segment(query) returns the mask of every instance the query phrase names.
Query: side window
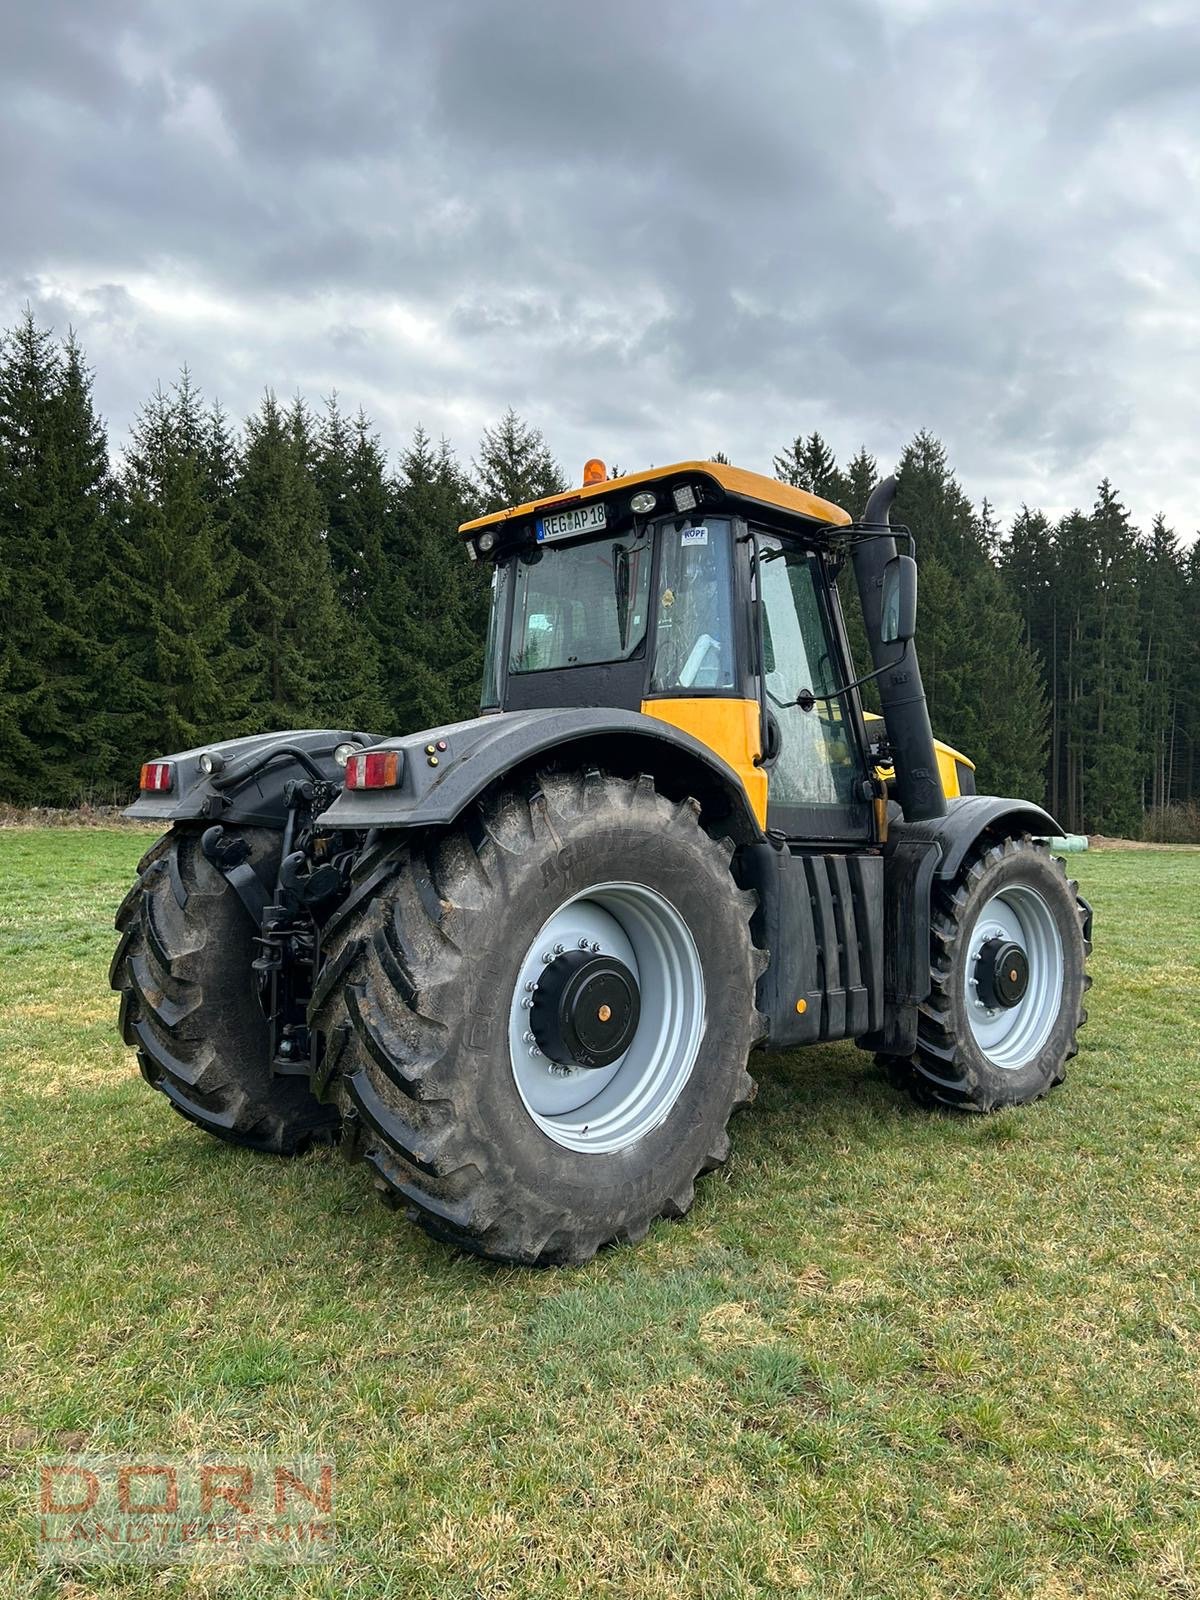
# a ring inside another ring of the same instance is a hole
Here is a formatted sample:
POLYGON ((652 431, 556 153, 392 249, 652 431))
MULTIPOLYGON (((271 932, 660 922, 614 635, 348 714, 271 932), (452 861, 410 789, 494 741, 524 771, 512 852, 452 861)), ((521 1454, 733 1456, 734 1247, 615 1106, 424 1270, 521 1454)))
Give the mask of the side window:
POLYGON ((498 641, 503 632, 510 574, 510 562, 495 566, 492 575, 490 608, 485 647, 481 697, 481 710, 497 709, 499 705, 499 656, 498 641))
POLYGON ((653 690, 732 690, 734 686, 734 648, 732 602, 731 531, 728 519, 710 518, 700 525, 677 528, 670 523, 662 524, 658 591, 656 597, 657 622, 655 658, 651 686, 653 690))
POLYGON ((839 669, 831 622, 814 556, 800 549, 785 549, 775 540, 760 539, 759 582, 763 611, 764 677, 768 705, 780 731, 780 752, 771 769, 769 796, 771 804, 841 813, 844 824, 855 824, 866 815, 860 784, 864 771, 842 698, 832 693, 839 685, 839 669))

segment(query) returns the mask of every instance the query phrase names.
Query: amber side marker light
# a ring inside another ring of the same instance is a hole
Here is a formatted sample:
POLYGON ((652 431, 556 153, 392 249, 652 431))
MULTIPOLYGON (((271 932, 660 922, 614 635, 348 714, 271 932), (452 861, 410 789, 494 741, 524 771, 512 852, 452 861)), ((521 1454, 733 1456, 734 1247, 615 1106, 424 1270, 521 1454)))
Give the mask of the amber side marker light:
POLYGON ((401 763, 401 753, 396 751, 364 752, 349 759, 346 766, 346 788, 354 790, 396 787, 400 781, 401 763))
POLYGON ((598 458, 592 458, 585 463, 583 474, 583 483, 585 487, 605 482, 607 478, 607 469, 605 463, 598 458))
POLYGON ((151 793, 159 793, 170 792, 174 786, 174 763, 167 761, 159 761, 144 763, 140 769, 139 787, 142 792, 151 793))

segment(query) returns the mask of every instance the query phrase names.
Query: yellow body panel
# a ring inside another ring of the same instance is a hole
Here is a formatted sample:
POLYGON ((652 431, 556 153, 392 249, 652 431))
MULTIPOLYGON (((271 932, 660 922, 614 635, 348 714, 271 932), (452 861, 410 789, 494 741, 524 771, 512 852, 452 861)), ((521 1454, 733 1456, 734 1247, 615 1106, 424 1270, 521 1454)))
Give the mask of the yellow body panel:
MULTIPOLYGON (((768 794, 768 775, 757 763, 761 753, 760 730, 760 707, 756 701, 734 698, 680 697, 644 700, 640 711, 681 729, 701 741, 738 774, 759 824, 765 828, 768 794)), ((936 738, 935 749, 943 789, 947 798, 956 798, 960 793, 956 763, 975 769, 969 758, 936 738)), ((894 776, 892 767, 877 767, 878 775, 888 781, 894 776)), ((863 714, 868 722, 882 720, 873 713, 863 714)))
POLYGON ((846 511, 829 501, 761 474, 719 463, 687 461, 585 486, 480 517, 462 524, 459 532, 465 534, 515 519, 525 519, 548 507, 573 505, 599 498, 616 490, 623 493, 638 485, 650 486, 659 481, 686 473, 707 477, 728 493, 748 501, 793 514, 808 520, 836 526, 847 525, 853 520, 846 511))
POLYGON ((643 713, 668 723, 692 735, 722 759, 738 774, 760 827, 766 825, 768 776, 756 763, 761 753, 760 730, 760 708, 757 701, 708 697, 679 698, 643 700, 641 707, 643 713))
MULTIPOLYGON (((934 743, 939 772, 946 799, 958 797, 961 793, 956 764, 961 763, 971 770, 975 771, 975 763, 954 748, 935 738, 934 743)), ((894 777, 894 769, 889 766, 880 766, 875 769, 878 776, 888 782, 894 777)), ((869 723, 883 720, 877 714, 864 712, 864 720, 869 723)))

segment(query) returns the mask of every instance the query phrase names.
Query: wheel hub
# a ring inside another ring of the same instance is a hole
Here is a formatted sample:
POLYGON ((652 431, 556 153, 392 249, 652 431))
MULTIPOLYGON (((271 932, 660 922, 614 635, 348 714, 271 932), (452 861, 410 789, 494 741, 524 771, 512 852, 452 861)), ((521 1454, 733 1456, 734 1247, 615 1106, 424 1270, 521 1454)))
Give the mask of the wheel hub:
POLYGON ((641 1011, 639 985, 629 967, 615 957, 580 949, 559 954, 545 969, 534 991, 529 1023, 540 1050, 553 1062, 593 1069, 608 1067, 625 1053, 636 1032, 641 1011))
POLYGON ((1029 964, 1027 955, 1019 943, 996 936, 987 940, 980 949, 975 968, 975 981, 980 1000, 988 1010, 1010 1009, 1018 1005, 1026 993, 1029 981, 1029 964))
POLYGON ((631 1146, 665 1120, 696 1064, 705 1025, 705 979, 693 936, 684 918, 660 892, 640 882, 601 881, 565 900, 536 933, 518 967, 509 1007, 509 1049, 516 1089, 535 1124, 553 1143, 581 1153, 603 1155, 631 1146), (534 1030, 534 1004, 542 1039, 562 1060, 547 1054, 534 1030))

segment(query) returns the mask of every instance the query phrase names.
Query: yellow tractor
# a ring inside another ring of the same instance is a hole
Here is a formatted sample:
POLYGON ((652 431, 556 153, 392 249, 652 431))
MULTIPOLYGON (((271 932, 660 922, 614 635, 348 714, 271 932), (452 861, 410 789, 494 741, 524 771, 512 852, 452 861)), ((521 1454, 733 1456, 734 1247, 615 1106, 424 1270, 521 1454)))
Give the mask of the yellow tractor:
POLYGON ((1032 802, 976 794, 973 764, 932 737, 915 645, 916 571, 911 535, 890 525, 894 479, 877 488, 860 521, 811 494, 724 464, 691 461, 611 481, 594 461, 581 488, 465 524, 467 554, 490 565, 492 601, 479 717, 393 738, 349 730, 301 730, 232 741, 147 761, 132 814, 169 823, 120 911, 112 980, 122 995, 122 1027, 148 1078, 189 1119, 224 1139, 287 1153, 334 1136, 373 1169, 384 1196, 437 1237, 499 1261, 581 1263, 607 1242, 637 1240, 656 1218, 687 1212, 697 1178, 726 1160, 730 1115, 751 1100, 750 1053, 846 1038, 877 1054, 922 1102, 983 1112, 1036 1099, 1061 1080, 1082 1022, 1091 913, 1044 842, 1059 826, 1032 802), (851 568, 873 661, 851 664, 835 579, 851 568), (864 717, 858 689, 876 681, 883 718, 864 717))

